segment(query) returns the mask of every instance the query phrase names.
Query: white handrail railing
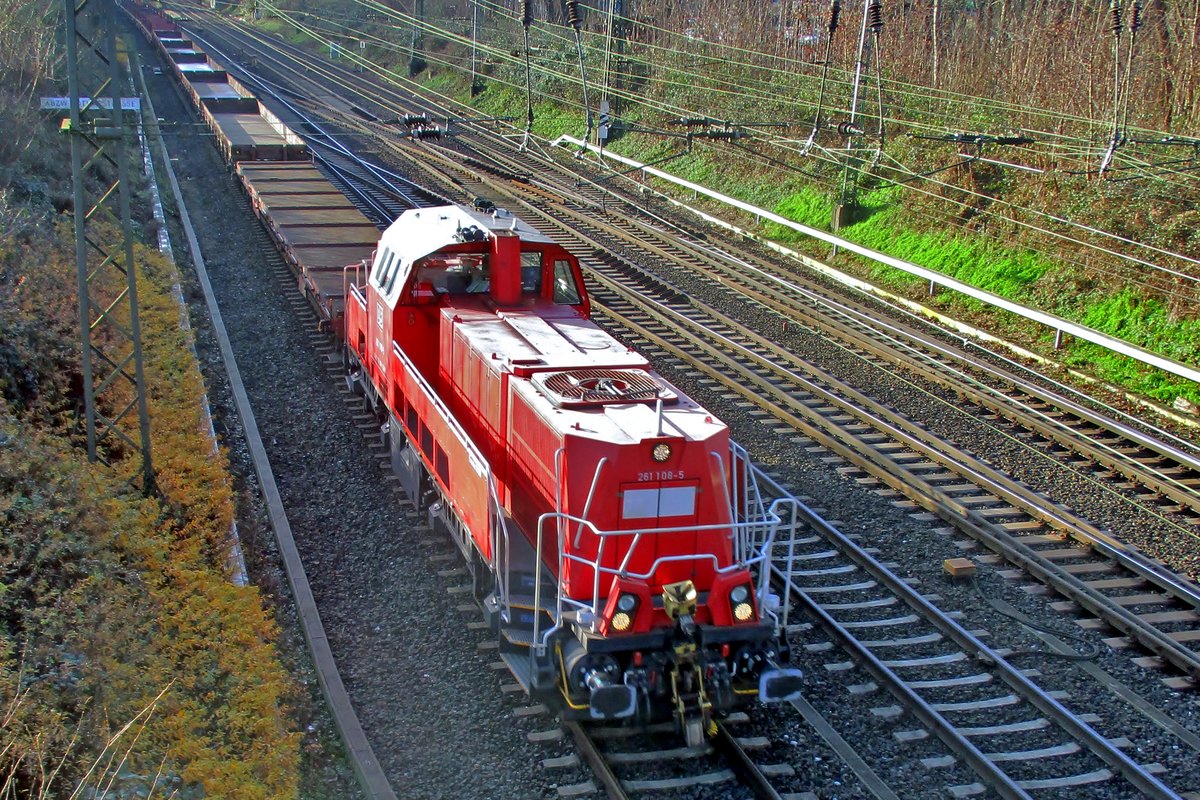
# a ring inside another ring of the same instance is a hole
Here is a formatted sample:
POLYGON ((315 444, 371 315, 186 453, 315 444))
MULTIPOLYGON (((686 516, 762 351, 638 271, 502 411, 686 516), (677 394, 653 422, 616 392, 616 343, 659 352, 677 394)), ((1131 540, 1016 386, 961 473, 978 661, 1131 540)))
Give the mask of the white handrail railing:
MULTIPOLYGON (((1200 371, 1195 366, 1176 361, 1131 343, 1045 312, 1028 307, 957 280, 945 274, 875 251, 833 234, 801 224, 780 215, 615 153, 565 135, 554 141, 554 145, 565 143, 592 150, 605 157, 733 207, 874 261, 922 278, 934 284, 943 286, 1056 331, 1070 335, 1191 381, 1200 382, 1200 371)), ((846 282, 827 267, 823 272, 846 282)))
MULTIPOLYGON (((563 511, 560 496, 557 510, 540 515, 536 528, 534 610, 531 659, 544 653, 552 635, 561 628, 565 612, 576 612, 580 622, 594 631, 601 613, 601 586, 604 576, 650 580, 664 567, 677 563, 710 564, 716 575, 749 568, 756 583, 755 593, 761 613, 779 625, 787 626, 789 586, 785 587, 780 608, 768 602, 772 562, 790 579, 799 501, 751 463, 744 449, 734 444, 732 469, 725 473, 721 454, 711 453, 727 478, 723 485, 730 512, 729 522, 623 530, 600 530, 586 515, 574 516, 563 511), (733 559, 723 567, 719 555, 711 552, 660 556, 641 571, 631 572, 628 566, 642 541, 675 533, 699 533, 725 530, 732 539, 733 559), (547 535, 553 532, 558 549, 558 589, 552 625, 542 632, 541 607, 544 564, 543 556, 547 535), (563 576, 569 563, 592 570, 592 590, 590 599, 570 598, 562 590, 563 576), (603 566, 606 549, 622 540, 631 540, 619 566, 603 566), (594 557, 571 552, 585 529, 598 540, 594 557), (787 546, 786 556, 780 557, 774 551, 780 541, 787 546), (770 501, 763 493, 764 485, 772 491, 770 501), (574 543, 568 540, 567 532, 575 530, 574 543)), ((586 508, 590 506, 596 483, 594 479, 586 508)))

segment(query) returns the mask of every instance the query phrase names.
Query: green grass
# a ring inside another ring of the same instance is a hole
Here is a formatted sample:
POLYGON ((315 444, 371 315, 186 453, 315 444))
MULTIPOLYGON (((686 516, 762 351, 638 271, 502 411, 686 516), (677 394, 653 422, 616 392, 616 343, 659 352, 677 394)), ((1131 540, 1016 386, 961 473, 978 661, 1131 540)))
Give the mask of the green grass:
MULTIPOLYGON (((853 242, 941 273, 978 288, 1032 307, 1052 309, 1059 316, 1183 363, 1200 362, 1200 320, 1175 317, 1162 302, 1127 287, 1112 295, 1102 287, 1087 293, 1063 294, 1060 285, 1066 268, 1025 249, 1002 246, 994 241, 913 229, 904 225, 897 190, 885 188, 862 197, 866 218, 841 230, 839 234, 853 242)), ((1194 403, 1200 402, 1200 386, 1086 342, 1071 342, 1057 356, 1064 362, 1137 394, 1168 404, 1180 396, 1194 403)), ((833 204, 827 195, 807 187, 786 196, 772 207, 776 213, 808 226, 828 231, 833 204)), ((925 281, 898 270, 860 260, 871 280, 900 292, 924 289, 925 281)), ((951 313, 1006 315, 962 295, 948 294, 928 301, 951 313)), ((791 228, 766 222, 763 233, 783 243, 804 244, 809 238, 791 228)), ((1055 332, 1043 331, 1036 337, 1044 349, 1051 350, 1055 332)), ((1005 323, 1023 325, 1010 317, 1005 323)))
MULTIPOLYGON (((938 272, 978 288, 1063 317, 1187 364, 1200 360, 1200 321, 1175 318, 1163 304, 1128 288, 1112 294, 1064 264, 1052 262, 1025 248, 1008 246, 995 239, 913 228, 902 188, 893 186, 859 194, 864 212, 856 223, 842 228, 839 234, 858 244, 938 272)), ((698 147, 685 154, 682 140, 628 134, 609 145, 614 151, 648 163, 674 156, 657 166, 672 174, 770 210, 811 227, 829 231, 833 204, 829 190, 793 172, 784 177, 767 168, 731 169, 720 148, 698 147)), ((1055 357, 1135 393, 1168 403, 1181 396, 1200 404, 1200 386, 1088 344, 1071 341, 1055 357)), ((982 315, 990 316, 1000 330, 1029 337, 1029 324, 970 298, 949 292, 923 298, 927 281, 868 260, 853 258, 866 278, 900 293, 918 297, 950 314, 965 315, 979 323, 982 315)), ((581 137, 585 128, 581 111, 544 100, 535 104, 535 134, 552 139, 564 133, 581 137)), ((524 127, 525 91, 493 81, 472 103, 483 115, 515 117, 514 125, 524 127)), ((785 226, 763 223, 762 232, 771 239, 813 249, 807 237, 785 226)), ((444 72, 435 79, 437 90, 468 99, 465 79, 446 81, 444 72)), ((1052 349, 1054 331, 1040 331, 1032 336, 1047 352, 1052 349)))
MULTIPOLYGON (((913 228, 927 224, 910 212, 903 191, 895 186, 862 193, 859 199, 866 212, 857 223, 844 227, 839 234, 861 245, 925 267, 990 292, 1071 320, 1185 363, 1197 362, 1200 323, 1171 313, 1162 303, 1134 289, 1104 286, 1103 279, 1069 264, 1051 262, 1024 248, 979 236, 913 228)), ((682 140, 630 133, 609 144, 612 151, 656 165, 673 174, 778 213, 811 227, 829 231, 832 212, 831 190, 794 171, 780 171, 764 165, 743 167, 731 146, 702 144, 685 154, 682 140)), ((868 279, 985 326, 987 315, 999 333, 1052 350, 1054 331, 1031 331, 1028 323, 951 291, 925 297, 926 281, 870 261, 842 255, 842 262, 868 279)), ((1168 403, 1181 396, 1200 404, 1200 387, 1081 342, 1070 341, 1056 356, 1134 392, 1168 403)), ((416 77, 434 90, 470 103, 481 115, 511 118, 517 129, 523 129, 526 105, 523 66, 514 62, 495 67, 495 75, 484 75, 485 91, 471 99, 467 75, 438 67, 416 77)), ((585 127, 577 86, 557 77, 540 77, 534 91, 543 99, 535 104, 534 133, 550 140, 564 133, 581 137, 585 127)), ((1200 212, 1191 212, 1147 232, 1148 241, 1183 251, 1200 245, 1200 212)), ((761 232, 772 238, 824 256, 826 249, 787 227, 765 223, 761 232)), ((1097 198, 1086 189, 1062 188, 1060 211, 1085 217, 1097 198)), ((680 85, 671 88, 670 103, 701 108, 713 100, 704 87, 680 85)), ((708 107, 710 116, 754 118, 770 111, 756 107, 739 109, 741 98, 728 96, 724 108, 708 107)), ((663 128, 662 118, 635 105, 623 111, 626 121, 652 128, 663 128)), ((993 176, 989 189, 1005 190, 1012 178, 993 176)), ((574 61, 569 48, 556 56, 564 65, 574 61)), ((295 31, 281 30, 282 35, 295 37, 295 31)))

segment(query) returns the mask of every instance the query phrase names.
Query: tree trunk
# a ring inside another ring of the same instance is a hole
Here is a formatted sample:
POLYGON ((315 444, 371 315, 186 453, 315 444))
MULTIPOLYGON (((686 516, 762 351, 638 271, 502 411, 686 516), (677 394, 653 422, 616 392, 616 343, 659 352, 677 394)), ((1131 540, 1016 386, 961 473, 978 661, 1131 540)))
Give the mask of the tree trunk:
POLYGON ((938 87, 940 83, 940 69, 939 52, 940 30, 940 4, 941 0, 932 0, 931 19, 931 33, 932 41, 931 45, 932 59, 932 82, 934 87, 938 87))

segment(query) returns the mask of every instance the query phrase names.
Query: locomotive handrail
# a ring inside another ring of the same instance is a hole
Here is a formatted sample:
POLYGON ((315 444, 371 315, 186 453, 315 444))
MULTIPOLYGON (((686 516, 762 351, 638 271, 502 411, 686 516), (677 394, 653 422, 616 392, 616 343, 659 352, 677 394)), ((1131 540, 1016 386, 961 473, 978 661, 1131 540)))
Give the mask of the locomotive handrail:
MULTIPOLYGON (((540 614, 535 614, 532 638, 536 649, 543 651, 551 636, 560 628, 565 606, 590 614, 589 624, 594 628, 598 620, 601 575, 648 579, 667 563, 711 560, 718 575, 746 567, 757 573, 755 593, 760 610, 786 627, 790 605, 785 598, 780 615, 768 603, 770 575, 765 566, 773 560, 773 549, 779 529, 784 526, 788 530, 787 581, 790 590, 790 566, 793 560, 798 501, 785 489, 755 466, 742 446, 731 443, 734 468, 726 473, 721 453, 709 453, 717 462, 720 474, 729 475, 728 480, 721 482, 730 505, 730 523, 617 530, 601 530, 587 517, 598 479, 594 476, 582 517, 562 512, 562 459, 566 451, 560 447, 555 454, 558 492, 555 511, 540 515, 536 528, 534 608, 540 610, 544 543, 548 521, 554 519, 557 539, 559 588, 555 606, 554 624, 542 634, 540 614), (735 549, 734 563, 720 568, 718 556, 712 553, 665 556, 656 559, 645 573, 629 573, 628 565, 643 536, 698 531, 728 530, 735 549), (561 589, 562 577, 569 561, 592 569, 592 603, 565 596, 561 589), (572 527, 576 529, 573 546, 577 546, 583 530, 589 529, 599 538, 595 557, 566 553, 566 531, 572 527), (632 537, 632 541, 618 568, 603 566, 604 554, 609 540, 616 537, 632 537), (767 484, 777 496, 767 504, 761 483, 767 484)), ((605 464, 603 459, 597 466, 597 475, 605 464)))
POLYGON ((494 477, 489 471, 488 479, 489 505, 489 512, 494 521, 491 527, 492 537, 492 552, 493 572, 496 576, 497 592, 501 605, 500 614, 504 622, 511 622, 511 606, 508 589, 511 579, 511 552, 508 528, 496 488, 494 477), (498 532, 503 533, 503 569, 501 569, 501 563, 498 532))
POLYGON ((361 295, 361 291, 358 285, 360 273, 361 262, 356 264, 351 264, 343 266, 343 294, 347 296, 355 295, 356 299, 360 299, 365 309, 365 297, 361 295), (352 269, 354 272, 354 280, 350 281, 349 273, 352 269))
MULTIPOLYGON (((629 530, 599 530, 591 520, 559 512, 548 512, 540 516, 537 525, 535 608, 540 608, 540 599, 543 543, 547 532, 547 522, 554 519, 558 539, 560 584, 566 561, 570 561, 593 569, 593 589, 591 603, 565 596, 561 589, 558 594, 555 623, 542 637, 543 646, 560 626, 564 603, 591 614, 590 624, 594 626, 598 616, 600 575, 607 575, 649 579, 664 565, 671 563, 712 561, 715 573, 722 574, 741 569, 758 567, 770 560, 776 532, 784 519, 772 510, 767 510, 759 517, 751 521, 629 530), (732 529, 737 534, 745 535, 760 527, 766 531, 761 548, 751 556, 721 568, 717 554, 700 553, 658 557, 645 572, 630 572, 626 569, 603 566, 602 561, 608 540, 620 537, 633 537, 632 550, 645 535, 732 529), (588 528, 599 538, 596 558, 566 553, 565 527, 572 524, 588 528)), ((533 640, 537 642, 540 626, 540 617, 534 616, 533 640)), ((765 582, 757 592, 761 608, 765 608, 765 582)), ((788 497, 772 502, 772 508, 782 502, 788 502, 788 497)))
POLYGON ((477 475, 491 477, 491 471, 478 448, 462 427, 457 419, 444 403, 422 374, 399 346, 398 342, 392 341, 393 353, 402 363, 424 393, 428 402, 439 414, 462 444, 477 475))
MULTIPOLYGON (((709 454, 717 462, 718 474, 722 475, 729 474, 729 480, 719 482, 730 510, 731 520, 735 518, 740 507, 737 497, 737 487, 736 472, 732 471, 726 473, 724 462, 721 454, 714 451, 709 454), (734 491, 731 495, 731 483, 734 491)), ((731 531, 735 553, 735 558, 739 561, 744 561, 747 555, 744 538, 733 535, 731 531)), ((731 442, 731 448, 735 446, 731 442)), ((735 464, 737 459, 735 454, 735 464)))
MULTIPOLYGON (((602 473, 608 461, 608 457, 606 456, 601 458, 597 465, 596 469, 582 513, 583 518, 588 517, 598 484, 602 473)), ((583 532, 583 526, 579 525, 576 530, 573 546, 578 547, 580 543, 580 538, 583 532)), ((562 510, 561 501, 557 508, 558 512, 562 510)), ((561 486, 561 475, 559 480, 561 486)))

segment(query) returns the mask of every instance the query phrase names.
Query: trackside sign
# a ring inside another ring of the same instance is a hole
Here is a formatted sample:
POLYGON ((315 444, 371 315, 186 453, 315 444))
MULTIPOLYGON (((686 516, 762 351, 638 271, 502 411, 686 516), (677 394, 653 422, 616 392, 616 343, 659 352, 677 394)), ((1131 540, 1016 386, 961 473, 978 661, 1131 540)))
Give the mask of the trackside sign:
MULTIPOLYGON (((70 98, 66 97, 41 97, 40 102, 40 109, 46 111, 70 111, 70 98)), ((120 102, 122 110, 129 111, 140 111, 140 97, 121 97, 120 102)), ((95 106, 105 110, 112 110, 112 99, 108 97, 103 97, 96 100, 95 106)), ((86 107, 91 100, 88 98, 81 98, 81 108, 86 107)))

